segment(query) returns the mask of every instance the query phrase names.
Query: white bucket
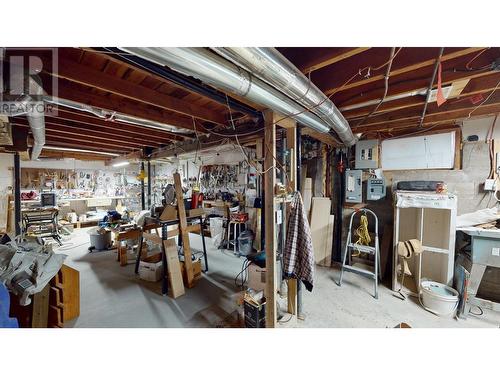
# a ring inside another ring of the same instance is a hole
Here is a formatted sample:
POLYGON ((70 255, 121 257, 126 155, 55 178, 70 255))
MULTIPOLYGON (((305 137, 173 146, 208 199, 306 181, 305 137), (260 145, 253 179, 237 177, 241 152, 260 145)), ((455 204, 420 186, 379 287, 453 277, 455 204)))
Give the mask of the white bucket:
POLYGON ((422 280, 420 286, 421 297, 420 301, 425 309, 439 316, 449 316, 454 314, 459 302, 459 295, 456 290, 444 284, 428 280, 422 280))

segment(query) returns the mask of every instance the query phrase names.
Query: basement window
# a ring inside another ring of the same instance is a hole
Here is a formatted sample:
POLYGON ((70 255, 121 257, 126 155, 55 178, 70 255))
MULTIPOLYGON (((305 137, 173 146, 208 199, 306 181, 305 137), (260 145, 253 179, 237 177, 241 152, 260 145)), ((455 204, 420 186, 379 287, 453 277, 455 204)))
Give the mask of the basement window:
POLYGON ((454 165, 455 155, 455 131, 452 132, 395 139, 390 139, 382 141, 381 146, 381 164, 383 170, 412 170, 435 169, 452 169, 454 165))

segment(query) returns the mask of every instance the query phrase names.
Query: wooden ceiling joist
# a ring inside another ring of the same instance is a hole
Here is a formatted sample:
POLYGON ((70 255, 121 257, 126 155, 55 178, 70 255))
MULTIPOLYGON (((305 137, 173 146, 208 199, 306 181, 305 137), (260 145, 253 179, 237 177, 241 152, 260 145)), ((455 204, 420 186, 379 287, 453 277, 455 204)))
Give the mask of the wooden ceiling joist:
MULTIPOLYGON (((150 72, 147 69, 139 67, 117 58, 110 54, 106 54, 106 59, 113 63, 115 69, 123 69, 127 71, 134 71, 140 72, 140 74, 146 77, 140 84, 166 94, 171 94, 179 91, 186 92, 187 94, 191 93, 197 97, 198 104, 201 105, 202 100, 204 105, 209 103, 219 109, 225 109, 226 105, 218 102, 210 98, 207 98, 192 91, 185 87, 165 78, 150 72)), ((102 55, 99 51, 94 52, 87 50, 84 53, 92 55, 102 55)), ((106 71, 109 71, 106 66, 106 71)))
POLYGON ((94 153, 77 152, 71 151, 55 150, 47 149, 43 149, 41 155, 42 157, 47 158, 59 159, 68 158, 72 158, 82 160, 101 160, 105 161, 113 157, 111 156, 94 153))
MULTIPOLYGON (((474 109, 480 103, 474 104, 469 100, 454 99, 446 102, 439 108, 435 102, 429 104, 426 115, 427 116, 439 114, 451 114, 457 111, 474 109)), ((364 125, 383 123, 389 123, 393 121, 398 121, 421 116, 421 108, 412 108, 410 109, 404 109, 374 116, 369 120, 364 123, 364 125)), ((494 104, 500 104, 500 90, 497 90, 481 107, 494 104)), ((486 94, 484 99, 486 99, 486 94)))
MULTIPOLYGON (((79 125, 84 129, 89 128, 95 128, 111 134, 119 133, 121 135, 138 139, 147 139, 157 143, 169 143, 174 140, 183 140, 185 137, 178 136, 174 136, 170 133, 167 133, 153 129, 114 121, 105 121, 96 117, 92 114, 83 112, 79 113, 73 112, 64 108, 60 107, 57 110, 57 115, 49 113, 46 114, 46 118, 55 118, 65 120, 65 122, 70 124, 79 125)), ((193 137, 187 137, 190 139, 193 137)))
POLYGON ((102 146, 98 146, 94 144, 85 142, 77 142, 65 140, 57 137, 47 137, 46 146, 50 146, 68 148, 90 150, 88 151, 104 152, 113 153, 119 155, 123 155, 129 153, 123 149, 103 148, 102 146))
MULTIPOLYGON (((452 72, 443 72, 442 81, 442 85, 445 86, 461 80, 468 79, 469 83, 466 88, 467 91, 474 83, 476 87, 476 91, 480 87, 486 87, 494 81, 498 82, 500 75, 499 71, 488 70, 480 72, 464 72, 460 71, 452 72)), ((344 114, 344 107, 361 104, 374 100, 378 100, 382 98, 384 91, 384 86, 369 91, 357 93, 350 97, 342 94, 349 94, 349 91, 342 93, 338 96, 334 95, 332 99, 344 114)), ((391 96, 405 94, 423 89, 427 89, 430 77, 426 74, 419 77, 408 80, 399 81, 390 79, 388 92, 387 96, 391 96)), ((432 86, 437 88, 437 83, 432 86)))
MULTIPOLYGON (((374 114, 386 113, 389 112, 396 111, 407 108, 422 106, 425 102, 425 96, 417 95, 389 102, 384 102, 374 114)), ((370 113, 374 105, 349 111, 344 111, 343 113, 347 120, 351 120, 358 119, 363 117, 370 113)), ((496 83, 488 86, 482 89, 463 93, 458 96, 461 100, 475 95, 482 94, 488 94, 496 87, 496 83)), ((451 98, 447 100, 452 100, 451 98)))
POLYGON ((334 53, 329 57, 325 57, 319 60, 313 62, 302 70, 304 74, 308 75, 312 72, 330 65, 335 64, 335 63, 346 59, 361 53, 371 48, 368 47, 361 47, 359 48, 354 48, 347 51, 342 52, 338 53, 334 53))
MULTIPOLYGON (((70 124, 58 118, 47 118, 45 122, 46 126, 46 129, 61 133, 61 134, 76 135, 88 136, 96 139, 114 143, 138 147, 158 147, 167 143, 155 142, 138 137, 125 137, 119 133, 100 130, 89 126, 82 127, 77 124, 70 124)), ((16 120, 15 124, 21 124, 24 126, 28 126, 27 121, 16 120)))
MULTIPOLYGON (((322 91, 327 95, 331 95, 334 93, 348 90, 357 87, 369 84, 370 83, 384 79, 385 73, 374 75, 368 78, 363 78, 357 81, 340 86, 328 88, 322 91)), ((436 60, 437 59, 433 58, 413 64, 397 69, 391 71, 390 76, 393 77, 416 70, 431 66, 435 64, 436 60)), ((465 49, 442 55, 441 61, 443 62, 458 58, 467 55, 483 50, 485 48, 467 48, 465 49)))
POLYGON ((301 134, 304 135, 309 136, 324 143, 333 147, 337 147, 342 146, 335 139, 335 138, 328 133, 322 133, 314 130, 310 128, 305 127, 301 129, 301 134))
MULTIPOLYGON (((106 148, 111 147, 117 150, 135 150, 141 147, 133 142, 129 142, 121 141, 117 140, 111 141, 102 137, 97 136, 90 134, 77 134, 69 132, 66 130, 61 130, 61 128, 52 127, 47 124, 45 132, 47 138, 58 138, 64 140, 79 142, 81 141, 90 144, 94 144, 98 146, 106 148)), ((29 125, 17 122, 13 124, 17 127, 22 127, 29 128, 29 125)))
MULTIPOLYGON (((119 112, 133 116, 183 128, 188 128, 188 123, 192 123, 192 119, 163 111, 158 108, 149 107, 142 104, 125 99, 118 99, 108 96, 103 96, 79 90, 60 82, 58 89, 58 95, 63 98, 98 107, 111 111, 119 112)), ((205 131, 199 130, 200 134, 205 131)))
MULTIPOLYGON (((403 118, 398 118, 391 121, 377 122, 368 124, 366 123, 359 127, 353 128, 353 132, 360 132, 362 133, 370 131, 386 131, 392 129, 404 127, 416 127, 418 124, 420 119, 420 115, 403 118)), ((425 116, 424 120, 424 124, 436 124, 446 122, 448 123, 463 120, 468 118, 469 114, 474 107, 456 109, 451 111, 432 113, 425 116)), ((500 113, 500 103, 494 103, 492 104, 485 104, 474 111, 473 117, 500 113)))
MULTIPOLYGON (((108 74, 68 60, 60 60, 57 72, 50 73, 58 77, 62 78, 107 92, 136 101, 155 106, 190 117, 194 117, 198 119, 224 125, 226 124, 226 118, 221 114, 176 98, 172 96, 166 95, 140 85, 132 83, 126 80, 114 77, 108 74)), ((193 123, 186 122, 183 127, 187 129, 193 129, 193 123)))

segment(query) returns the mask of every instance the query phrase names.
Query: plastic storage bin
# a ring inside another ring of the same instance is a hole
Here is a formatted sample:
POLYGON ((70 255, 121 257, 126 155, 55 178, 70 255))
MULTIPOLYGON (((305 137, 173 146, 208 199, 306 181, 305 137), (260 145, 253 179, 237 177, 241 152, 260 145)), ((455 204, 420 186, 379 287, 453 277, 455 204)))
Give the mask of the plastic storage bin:
POLYGON ((439 316, 450 316, 455 313, 459 300, 458 292, 454 289, 444 284, 428 280, 423 280, 421 283, 421 301, 425 309, 439 316))
POLYGON ((106 250, 111 247, 112 242, 111 237, 111 231, 107 231, 103 233, 101 233, 96 229, 95 228, 88 231, 88 232, 90 239, 90 243, 91 247, 95 248, 95 250, 106 250))

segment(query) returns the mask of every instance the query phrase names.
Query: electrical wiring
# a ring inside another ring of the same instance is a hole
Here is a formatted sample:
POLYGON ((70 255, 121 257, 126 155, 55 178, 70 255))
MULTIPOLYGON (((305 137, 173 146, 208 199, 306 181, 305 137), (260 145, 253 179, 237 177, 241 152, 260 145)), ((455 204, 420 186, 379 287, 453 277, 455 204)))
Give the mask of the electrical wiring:
POLYGON ((410 136, 424 133, 432 130, 439 126, 441 124, 436 124, 428 128, 413 132, 400 135, 399 136, 391 137, 391 139, 395 139, 402 138, 410 136))
POLYGON ((202 125, 205 130, 210 133, 219 136, 226 137, 230 137, 245 136, 254 134, 262 131, 263 129, 264 131, 264 127, 259 128, 248 132, 236 134, 227 134, 219 133, 209 129, 202 125))
POLYGON ((253 263, 248 260, 249 259, 245 259, 242 265, 242 268, 235 278, 234 281, 235 286, 239 288, 244 289, 244 286, 247 281, 248 277, 247 271, 248 267, 253 263), (241 283, 237 282, 240 277, 241 275, 241 283))
POLYGON ((490 169, 489 174, 487 178, 489 179, 493 178, 494 174, 494 146, 492 141, 493 139, 493 134, 498 116, 497 114, 488 130, 485 141, 488 145, 489 156, 490 162, 490 169))
MULTIPOLYGON (((481 55, 491 47, 487 47, 482 50, 477 54, 470 60, 467 62, 465 66, 468 71, 475 70, 469 66, 474 61, 481 55)), ((481 69, 480 67, 479 69, 481 69)))
MULTIPOLYGON (((239 141, 238 135, 235 134, 235 138, 238 145, 242 154, 244 157, 247 163, 253 167, 259 175, 263 175, 273 169, 275 169, 280 170, 275 166, 273 166, 263 171, 259 171, 259 170, 258 166, 254 165, 241 145, 239 141)), ((286 171, 285 169, 273 154, 269 148, 270 147, 266 144, 267 151, 272 155, 275 161, 279 164, 287 179, 288 181, 288 176, 286 171)), ((235 127, 230 106, 229 105, 227 94, 226 95, 227 105, 229 113, 231 125, 232 125, 234 131, 236 131, 236 127, 235 127)))
MULTIPOLYGON (((473 71, 481 71, 492 70, 494 65, 494 61, 489 64, 481 68, 475 68, 470 70, 455 68, 442 69, 442 73, 470 72, 473 71)), ((359 97, 361 95, 358 93, 356 93, 351 96, 346 98, 337 106, 342 107, 349 104, 350 101, 359 97)), ((423 78, 410 78, 412 79, 398 80, 398 84, 414 82, 419 80, 423 78)), ((375 88, 371 90, 365 91, 361 94, 365 96, 373 92, 377 92, 381 88, 375 88)), ((450 82, 446 83, 446 82, 442 84, 449 84, 450 82)))
MULTIPOLYGON (((274 126, 275 125, 288 118, 296 116, 302 113, 310 111, 315 108, 323 104, 327 100, 331 98, 336 92, 344 87, 357 77, 360 76, 369 77, 372 71, 376 71, 384 67, 389 64, 392 64, 393 59, 397 56, 397 54, 401 51, 402 47, 400 47, 389 60, 380 65, 381 66, 373 67, 369 66, 358 69, 358 72, 350 78, 342 85, 332 92, 321 101, 318 103, 301 111, 287 115, 274 122, 274 126), (365 75, 362 74, 366 71, 365 75)), ((105 53, 125 56, 129 56, 132 54, 124 52, 124 53, 109 51, 99 51, 105 53)), ((209 132, 221 136, 226 136, 235 137, 238 144, 239 144, 239 139, 237 138, 237 134, 232 135, 222 134, 206 129, 209 132)), ((263 129, 259 129, 243 135, 252 134, 259 132, 263 129)), ((149 71, 147 67, 137 63, 135 63, 139 66, 149 71)), ((235 131, 234 125, 234 121, 231 117, 230 121, 235 131)), ((226 95, 226 104, 229 106, 227 94, 226 95)), ((97 52, 90 49, 88 49, 93 52, 97 52)), ((309 79, 310 82, 312 86, 312 81, 309 79)), ((247 116, 249 115, 244 115, 243 118, 247 116)), ((82 48, 83 51, 87 49, 82 48)))
POLYGON ((201 143, 198 134, 196 125, 196 121, 194 117, 192 117, 194 129, 198 144, 198 146, 196 150, 195 155, 194 162, 197 163, 198 152, 200 151, 201 153, 201 143))
POLYGON ((443 54, 444 50, 444 47, 441 47, 437 58, 435 64, 431 80, 427 89, 425 102, 423 110, 420 119, 418 128, 422 128, 427 109, 431 94, 432 89, 440 64, 441 58, 443 54))
POLYGON ((484 100, 478 105, 468 114, 467 118, 470 118, 472 114, 473 113, 479 108, 486 102, 487 102, 496 91, 500 85, 500 80, 496 85, 492 92, 487 96, 485 100, 484 100))
POLYGON ((476 316, 480 316, 484 314, 484 313, 483 309, 479 306, 471 306, 470 310, 469 308, 469 313, 476 316), (478 313, 476 313, 472 312, 472 307, 476 307, 478 308, 480 312, 478 313))
MULTIPOLYGON (((362 125, 367 119, 377 111, 386 98, 387 96, 389 85, 389 80, 393 59, 394 61, 395 53, 395 47, 391 48, 390 58, 390 62, 387 67, 386 73, 384 79, 384 93, 381 99, 377 105, 373 108, 371 112, 366 115, 357 125, 358 126, 362 125)), ((398 52, 401 50, 400 48, 398 52)))
POLYGON ((275 125, 288 118, 292 118, 302 113, 309 112, 314 109, 321 105, 328 100, 335 94, 349 84, 354 79, 359 76, 366 78, 370 77, 372 71, 376 71, 381 69, 389 64, 392 64, 392 62, 402 49, 404 47, 400 47, 391 58, 379 66, 375 67, 368 66, 358 69, 358 72, 352 76, 340 86, 334 90, 322 100, 318 103, 312 106, 308 107, 298 112, 287 115, 281 118, 273 123, 275 125), (366 71, 365 75, 362 74, 366 71))

